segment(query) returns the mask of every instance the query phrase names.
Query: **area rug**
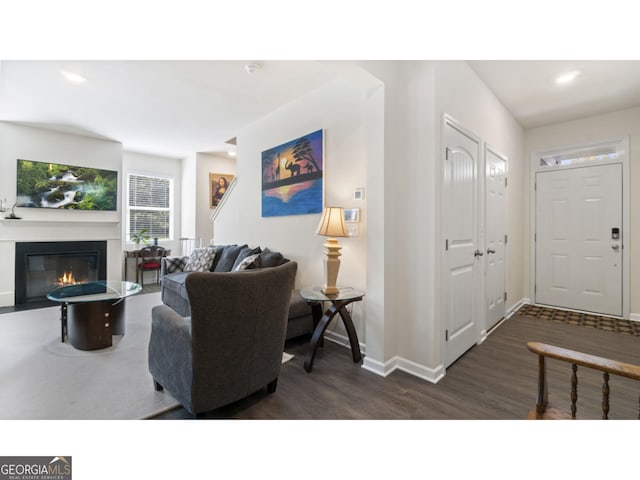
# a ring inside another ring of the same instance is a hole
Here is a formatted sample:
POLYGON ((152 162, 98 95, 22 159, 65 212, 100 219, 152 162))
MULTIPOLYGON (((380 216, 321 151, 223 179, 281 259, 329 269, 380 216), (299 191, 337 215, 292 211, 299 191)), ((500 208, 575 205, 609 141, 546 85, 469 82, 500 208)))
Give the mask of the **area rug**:
POLYGON ((166 391, 156 392, 148 370, 147 349, 151 325, 151 308, 161 303, 159 292, 127 298, 126 303, 126 330, 124 336, 115 336, 113 346, 102 350, 82 351, 60 341, 60 308, 54 307, 2 314, 0 320, 0 419, 60 419, 139 419, 149 417, 178 406, 178 402, 166 391))
POLYGON ((629 335, 640 336, 640 322, 631 321, 617 318, 586 313, 569 311, 534 305, 523 305, 516 313, 531 317, 563 323, 582 326, 629 335))

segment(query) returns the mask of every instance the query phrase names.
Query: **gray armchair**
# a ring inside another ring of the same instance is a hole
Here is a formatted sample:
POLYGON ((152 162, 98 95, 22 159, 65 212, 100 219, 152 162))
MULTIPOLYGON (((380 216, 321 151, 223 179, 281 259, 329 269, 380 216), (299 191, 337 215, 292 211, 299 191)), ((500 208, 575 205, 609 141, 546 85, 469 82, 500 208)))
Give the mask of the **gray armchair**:
POLYGON ((156 391, 164 388, 192 414, 198 415, 241 399, 265 387, 271 394, 275 391, 282 361, 290 299, 298 264, 290 261, 277 267, 218 274, 193 272, 185 279, 185 286, 191 307, 191 317, 183 318, 167 305, 158 305, 152 309, 152 327, 149 345, 149 370, 154 380, 156 391))

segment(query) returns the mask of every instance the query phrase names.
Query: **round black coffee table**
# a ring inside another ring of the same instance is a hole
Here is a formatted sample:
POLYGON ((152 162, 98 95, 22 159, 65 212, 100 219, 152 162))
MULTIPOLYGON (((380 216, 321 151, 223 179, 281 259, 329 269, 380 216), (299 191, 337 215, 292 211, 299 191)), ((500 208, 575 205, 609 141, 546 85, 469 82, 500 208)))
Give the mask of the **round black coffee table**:
POLYGON ((50 291, 47 295, 47 299, 61 303, 61 341, 64 342, 67 336, 72 346, 80 350, 93 350, 106 348, 112 345, 112 335, 124 335, 125 330, 124 313, 124 301, 126 297, 139 293, 142 289, 139 284, 130 282, 108 281, 94 281, 85 283, 64 286, 50 291))

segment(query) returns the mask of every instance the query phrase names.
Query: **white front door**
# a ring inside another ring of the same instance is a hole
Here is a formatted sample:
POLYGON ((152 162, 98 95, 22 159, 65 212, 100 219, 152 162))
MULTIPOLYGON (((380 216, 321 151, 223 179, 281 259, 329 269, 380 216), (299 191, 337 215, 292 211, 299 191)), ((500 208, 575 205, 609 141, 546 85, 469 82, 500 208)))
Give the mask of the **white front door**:
POLYGON ((451 364, 477 342, 478 336, 476 329, 478 311, 478 295, 482 293, 478 271, 480 269, 478 237, 478 163, 480 156, 480 141, 471 134, 465 131, 447 117, 444 126, 443 139, 445 147, 442 222, 445 241, 443 260, 443 308, 445 332, 445 368, 451 364))
POLYGON ((505 317, 505 281, 505 234, 506 230, 505 219, 506 159, 488 146, 485 150, 485 186, 486 208, 485 218, 486 232, 485 236, 486 276, 485 286, 486 324, 487 331, 505 317))
POLYGON ((536 259, 535 303, 618 316, 623 314, 622 284, 623 280, 622 257, 623 240, 622 223, 622 164, 605 165, 539 172, 536 175, 536 259))

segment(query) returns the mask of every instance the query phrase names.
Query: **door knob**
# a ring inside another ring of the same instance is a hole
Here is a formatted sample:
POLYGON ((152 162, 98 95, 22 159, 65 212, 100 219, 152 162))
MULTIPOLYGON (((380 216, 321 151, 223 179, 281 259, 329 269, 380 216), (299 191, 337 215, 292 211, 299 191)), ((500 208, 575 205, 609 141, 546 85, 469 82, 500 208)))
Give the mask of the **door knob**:
POLYGON ((483 256, 483 252, 479 251, 481 250, 477 250, 474 252, 474 256, 476 257, 483 256))
POLYGON ((491 248, 487 249, 487 254, 494 254, 497 252, 493 249, 489 249, 491 248))
POLYGON ((620 247, 618 244, 613 244, 612 247, 612 249, 617 251, 620 247))

